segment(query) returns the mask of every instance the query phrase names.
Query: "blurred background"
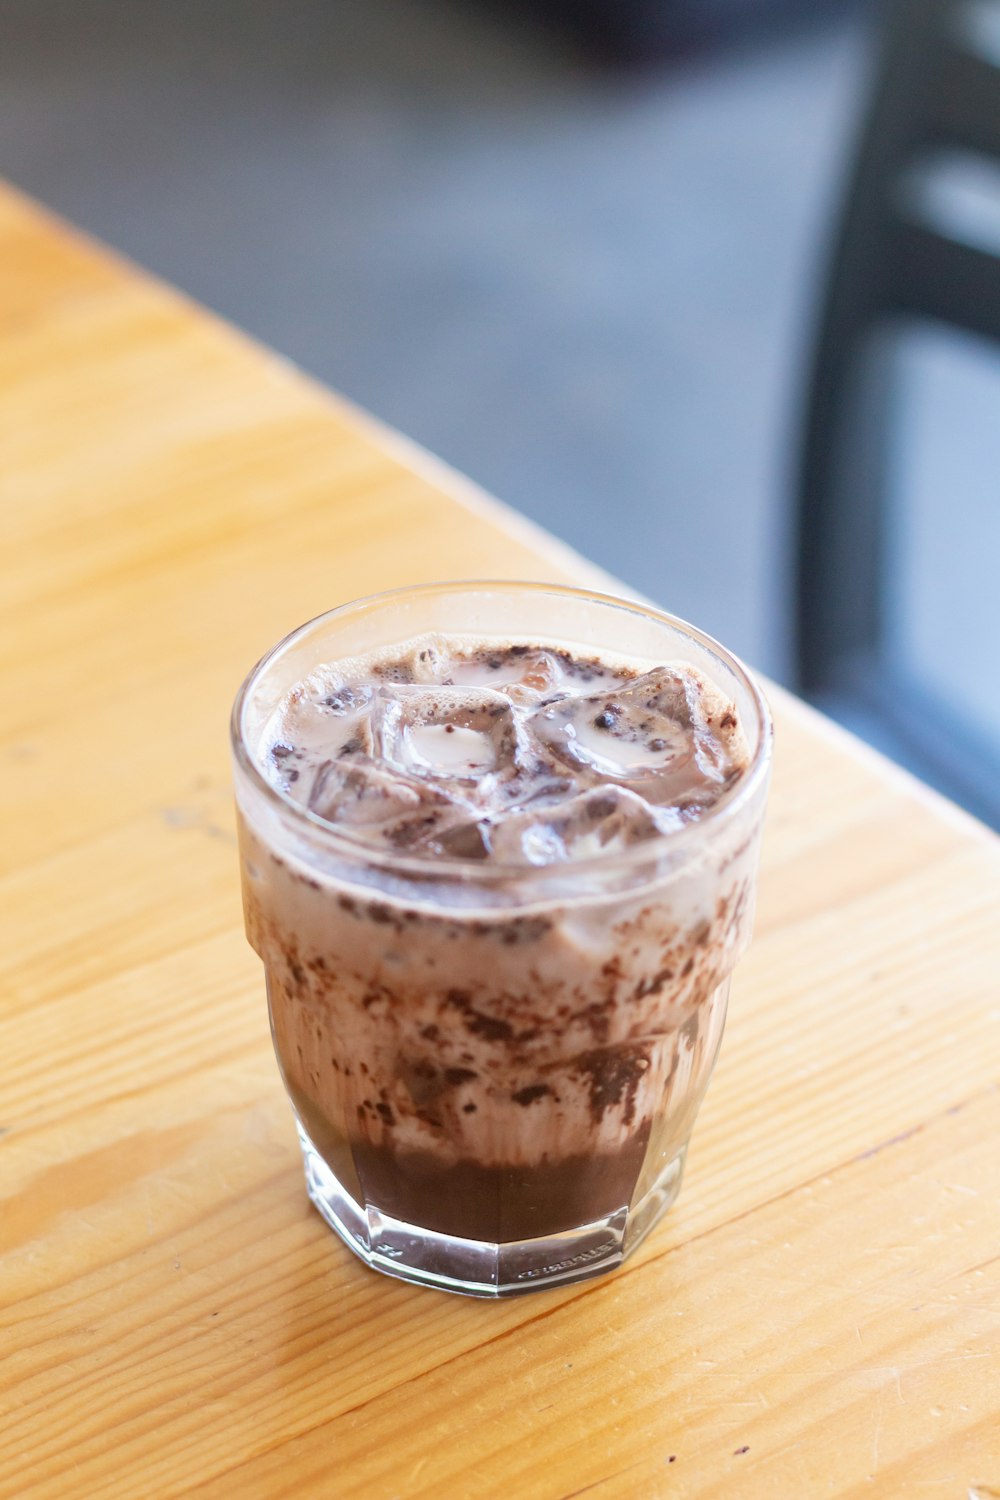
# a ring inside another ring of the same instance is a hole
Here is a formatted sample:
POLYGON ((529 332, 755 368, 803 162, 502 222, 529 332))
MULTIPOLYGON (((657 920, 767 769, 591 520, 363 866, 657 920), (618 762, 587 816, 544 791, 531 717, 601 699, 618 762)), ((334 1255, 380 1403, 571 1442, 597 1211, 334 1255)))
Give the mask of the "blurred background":
POLYGON ((916 772, 1000 826, 1000 627, 994 605, 1000 544, 1000 6, 988 0, 566 0, 0 0, 0 173, 223 314, 437 453, 665 607, 704 626, 758 667, 801 690, 916 772), (974 59, 973 82, 950 62, 957 41, 974 59))

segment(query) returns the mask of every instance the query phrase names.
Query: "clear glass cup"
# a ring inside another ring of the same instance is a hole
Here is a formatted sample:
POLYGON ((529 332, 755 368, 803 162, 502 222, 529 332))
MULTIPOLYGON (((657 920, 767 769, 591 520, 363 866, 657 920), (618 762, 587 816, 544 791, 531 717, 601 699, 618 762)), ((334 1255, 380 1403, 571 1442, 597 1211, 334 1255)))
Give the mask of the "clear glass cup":
POLYGON ((250 672, 233 706, 232 735, 247 935, 265 967, 273 1039, 281 1073, 295 1112, 310 1198, 331 1227, 370 1265, 395 1276, 473 1295, 499 1296, 576 1281, 618 1266, 677 1196, 690 1134, 722 1038, 731 971, 750 939, 773 732, 765 700, 744 667, 710 637, 653 608, 575 589, 519 583, 465 583, 414 587, 364 599, 320 616, 289 635, 250 672), (689 662, 707 673, 734 704, 752 753, 746 773, 699 821, 620 852, 539 868, 457 859, 422 860, 361 844, 272 787, 254 758, 262 726, 290 687, 322 663, 396 644, 428 631, 626 656, 643 669, 665 662, 689 662))

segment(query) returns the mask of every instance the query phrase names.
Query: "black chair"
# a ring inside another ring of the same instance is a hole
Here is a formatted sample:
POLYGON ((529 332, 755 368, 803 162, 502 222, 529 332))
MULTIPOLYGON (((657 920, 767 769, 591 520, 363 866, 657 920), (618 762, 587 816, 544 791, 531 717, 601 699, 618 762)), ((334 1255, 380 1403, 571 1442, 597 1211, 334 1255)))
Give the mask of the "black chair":
POLYGON ((800 20, 814 20, 825 11, 836 11, 850 0, 519 0, 522 8, 570 33, 599 62, 640 65, 672 58, 687 52, 739 40, 800 20))
MULTIPOLYGON (((874 91, 860 140, 835 248, 814 352, 798 473, 797 662, 799 691, 849 722, 884 726, 873 737, 980 815, 1000 826, 1000 752, 989 740, 927 699, 916 702, 906 683, 891 682, 885 654, 887 577, 886 438, 892 411, 892 343, 901 331, 919 319, 1000 344, 1000 245, 970 235, 949 211, 948 183, 965 163, 994 164, 1000 191, 1000 3, 992 0, 976 5, 950 0, 891 0, 886 7, 874 91)), ((985 688, 1000 693, 1000 665, 985 688)), ((995 656, 1000 663, 1000 622, 995 656)))

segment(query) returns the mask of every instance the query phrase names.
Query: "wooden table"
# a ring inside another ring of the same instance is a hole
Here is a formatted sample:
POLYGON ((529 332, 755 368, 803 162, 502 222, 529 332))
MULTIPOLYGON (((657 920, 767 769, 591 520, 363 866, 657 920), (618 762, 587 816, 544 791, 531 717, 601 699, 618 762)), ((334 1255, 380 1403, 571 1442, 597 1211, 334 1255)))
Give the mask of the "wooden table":
POLYGON ((776 689, 778 747, 755 945, 737 975, 730 1025, 677 1208, 616 1276, 501 1304, 470 1301, 396 1283, 364 1269, 308 1207, 291 1120, 271 1055, 260 967, 242 937, 226 742, 229 703, 247 665, 294 623, 349 597, 416 579, 501 575, 593 580, 596 570, 279 360, 13 195, 0 193, 0 524, 3 536, 0 1025, 0 1495, 14 1497, 571 1497, 948 1497, 1000 1493, 1000 845, 980 827, 776 689))

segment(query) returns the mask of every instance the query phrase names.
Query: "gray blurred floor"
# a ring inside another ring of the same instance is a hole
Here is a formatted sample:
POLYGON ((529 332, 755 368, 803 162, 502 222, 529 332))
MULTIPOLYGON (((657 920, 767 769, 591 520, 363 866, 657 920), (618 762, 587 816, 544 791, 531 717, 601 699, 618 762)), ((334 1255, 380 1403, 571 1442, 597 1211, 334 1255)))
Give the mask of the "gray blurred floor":
POLYGON ((603 77, 547 37, 458 0, 213 0, 0 0, 0 172, 208 303, 442 455, 665 605, 714 631, 752 660, 781 675, 787 663, 787 451, 797 413, 804 318, 864 71, 865 37, 848 19, 639 77, 603 77))

